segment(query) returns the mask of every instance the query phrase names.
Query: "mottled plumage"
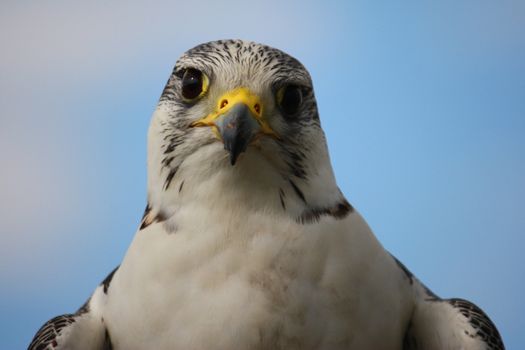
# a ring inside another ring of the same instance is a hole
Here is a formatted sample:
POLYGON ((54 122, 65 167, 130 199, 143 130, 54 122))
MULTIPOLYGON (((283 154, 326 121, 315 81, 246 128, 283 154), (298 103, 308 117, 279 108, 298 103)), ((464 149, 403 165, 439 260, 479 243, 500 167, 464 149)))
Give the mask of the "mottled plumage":
POLYGON ((54 349, 58 346, 57 339, 59 335, 63 328, 70 325, 75 322, 75 315, 71 314, 65 314, 53 318, 45 323, 38 331, 36 335, 33 340, 29 346, 29 350, 41 350, 54 349))
POLYGON ((462 299, 441 299, 424 286, 406 267, 383 248, 362 218, 338 188, 331 166, 310 76, 300 62, 281 51, 259 44, 237 40, 228 40, 202 44, 186 52, 177 62, 162 93, 149 130, 148 141, 148 203, 134 239, 122 262, 97 288, 89 300, 76 314, 60 316, 49 321, 37 333, 29 349, 399 349, 504 349, 499 333, 488 317, 474 304, 462 299))

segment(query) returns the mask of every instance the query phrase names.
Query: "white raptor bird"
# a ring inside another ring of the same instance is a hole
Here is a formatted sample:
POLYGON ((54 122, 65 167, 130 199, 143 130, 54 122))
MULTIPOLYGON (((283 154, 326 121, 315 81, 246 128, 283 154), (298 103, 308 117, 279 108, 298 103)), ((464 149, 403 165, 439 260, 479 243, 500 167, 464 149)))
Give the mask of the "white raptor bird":
POLYGON ((397 260, 384 249, 360 215, 352 207, 338 188, 330 163, 325 137, 321 127, 310 75, 300 62, 283 52, 263 45, 236 39, 202 44, 190 50, 179 59, 163 91, 152 119, 148 137, 148 203, 140 226, 121 264, 96 289, 88 301, 75 313, 56 317, 46 323, 36 334, 28 349, 215 349, 219 350, 246 349, 505 349, 499 333, 485 313, 469 301, 458 299, 441 299, 424 286, 397 260))

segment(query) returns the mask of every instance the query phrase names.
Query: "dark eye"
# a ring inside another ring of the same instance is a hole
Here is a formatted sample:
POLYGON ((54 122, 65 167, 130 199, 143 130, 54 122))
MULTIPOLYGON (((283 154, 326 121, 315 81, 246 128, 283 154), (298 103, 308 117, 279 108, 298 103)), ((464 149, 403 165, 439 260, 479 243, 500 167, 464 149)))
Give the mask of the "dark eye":
POLYGON ((293 85, 285 86, 278 90, 277 95, 277 101, 279 106, 284 113, 289 116, 294 115, 298 111, 300 106, 302 102, 302 91, 300 87, 293 85))
POLYGON ((182 79, 182 95, 185 100, 192 101, 201 96, 206 92, 208 85, 208 79, 205 74, 196 69, 190 68, 185 70, 182 79))

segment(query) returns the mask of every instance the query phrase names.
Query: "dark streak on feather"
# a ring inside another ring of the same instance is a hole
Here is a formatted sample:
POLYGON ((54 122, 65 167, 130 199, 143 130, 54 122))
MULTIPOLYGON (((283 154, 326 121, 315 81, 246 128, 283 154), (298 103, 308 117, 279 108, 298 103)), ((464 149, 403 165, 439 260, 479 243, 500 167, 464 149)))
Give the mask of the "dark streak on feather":
POLYGON ((170 169, 170 172, 169 172, 164 184, 164 190, 167 190, 169 187, 173 178, 175 175, 178 169, 178 167, 170 169))
POLYGON ((150 202, 148 202, 145 209, 143 216, 141 220, 143 222, 146 217, 148 216, 151 211, 151 207, 149 203, 150 202))
POLYGON ((414 277, 410 270, 400 261, 394 256, 391 253, 391 256, 395 261, 398 266, 404 273, 408 279, 410 284, 411 284, 412 286, 414 277))
POLYGON ((105 328, 105 337, 104 341, 103 350, 113 350, 113 346, 109 332, 107 326, 105 328))
POLYGON ((150 205, 148 203, 141 221, 141 225, 140 226, 139 231, 144 229, 153 223, 162 222, 166 220, 167 218, 166 214, 162 212, 163 211, 157 213, 153 218, 152 215, 152 209, 150 205))
POLYGON ((417 339, 413 334, 413 328, 412 319, 407 326, 403 340, 403 350, 415 350, 420 349, 417 339))
POLYGON ((78 309, 76 313, 77 315, 81 315, 86 313, 90 311, 89 304, 91 297, 89 297, 85 303, 78 309))
POLYGON ((342 219, 346 217, 350 213, 354 210, 352 206, 344 199, 342 201, 334 206, 330 207, 320 208, 308 208, 297 218, 297 222, 302 224, 306 224, 315 223, 319 221, 322 216, 330 216, 336 219, 342 219))
POLYGON ((289 181, 297 196, 306 204, 307 204, 305 197, 303 193, 295 183, 290 179, 289 180, 289 181))
POLYGON ((284 199, 285 197, 284 190, 283 192, 282 188, 279 188, 279 194, 281 205, 284 211, 285 209, 286 211, 286 207, 284 199))
POLYGON ((103 290, 104 294, 107 294, 109 287, 114 275, 118 269, 120 265, 119 265, 102 281, 101 285, 103 285, 103 290))

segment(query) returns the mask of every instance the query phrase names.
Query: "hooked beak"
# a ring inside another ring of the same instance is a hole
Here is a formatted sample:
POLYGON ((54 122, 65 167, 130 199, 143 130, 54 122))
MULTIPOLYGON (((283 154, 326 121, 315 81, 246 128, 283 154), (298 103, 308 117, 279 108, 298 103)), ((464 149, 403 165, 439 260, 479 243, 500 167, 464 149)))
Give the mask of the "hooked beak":
POLYGON ((266 134, 277 138, 277 136, 266 121, 262 116, 262 105, 259 97, 252 93, 246 88, 239 88, 225 94, 218 99, 217 110, 202 119, 192 123, 192 127, 207 126, 213 127, 217 137, 223 141, 224 149, 229 152, 231 166, 234 166, 240 154, 243 153, 258 134, 266 134))
POLYGON ((239 103, 234 106, 227 112, 217 118, 215 124, 222 139, 224 144, 224 149, 229 152, 231 165, 235 164, 238 157, 241 153, 245 151, 249 143, 253 140, 255 136, 261 129, 255 118, 251 116, 251 113, 248 107, 244 103, 239 103))

